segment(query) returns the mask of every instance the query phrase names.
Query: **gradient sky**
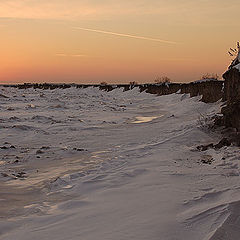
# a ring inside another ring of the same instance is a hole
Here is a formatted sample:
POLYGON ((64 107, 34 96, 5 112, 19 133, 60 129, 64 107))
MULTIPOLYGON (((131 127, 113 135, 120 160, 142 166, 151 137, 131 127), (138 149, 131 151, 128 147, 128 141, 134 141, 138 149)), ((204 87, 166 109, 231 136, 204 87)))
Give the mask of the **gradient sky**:
POLYGON ((113 0, 0 0, 0 30, 1 34, 0 47, 1 56, 0 61, 0 83, 41 82, 58 82, 97 83, 104 81, 111 83, 135 81, 140 82, 153 82, 156 77, 167 76, 175 82, 187 82, 199 79, 204 73, 216 73, 220 75, 225 71, 230 63, 231 59, 227 54, 229 48, 234 47, 239 38, 240 23, 239 18, 240 0, 200 0, 196 1, 188 0, 123 0, 119 1, 113 0))

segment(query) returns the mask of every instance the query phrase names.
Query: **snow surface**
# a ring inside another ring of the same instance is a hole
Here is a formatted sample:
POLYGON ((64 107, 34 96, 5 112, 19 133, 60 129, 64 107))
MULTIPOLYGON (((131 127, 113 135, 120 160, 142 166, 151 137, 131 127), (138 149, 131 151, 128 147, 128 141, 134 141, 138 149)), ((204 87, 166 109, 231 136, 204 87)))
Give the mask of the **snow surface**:
POLYGON ((0 191, 0 239, 9 240, 46 240, 50 239, 67 240, 124 239, 174 240, 189 239, 193 240, 214 239, 234 240, 239 238, 240 193, 239 188, 239 149, 234 147, 225 147, 220 150, 209 149, 203 152, 196 151, 196 147, 201 144, 216 143, 220 140, 220 136, 207 131, 201 116, 210 117, 219 112, 221 103, 207 104, 199 101, 199 97, 191 98, 185 94, 175 94, 163 96, 157 96, 139 92, 138 88, 124 92, 120 88, 109 92, 103 92, 96 88, 43 90, 37 89, 18 90, 13 88, 0 88, 0 108, 1 112, 0 119, 0 173, 2 173, 0 191), (201 159, 213 159, 212 165, 202 163, 201 159))
MULTIPOLYGON (((240 63, 235 66, 233 67, 239 70, 240 72, 240 63)), ((240 61, 240 60, 239 59, 239 61, 240 61)))
POLYGON ((193 83, 201 83, 213 81, 219 81, 219 80, 212 78, 208 78, 210 79, 203 79, 194 81, 193 83))

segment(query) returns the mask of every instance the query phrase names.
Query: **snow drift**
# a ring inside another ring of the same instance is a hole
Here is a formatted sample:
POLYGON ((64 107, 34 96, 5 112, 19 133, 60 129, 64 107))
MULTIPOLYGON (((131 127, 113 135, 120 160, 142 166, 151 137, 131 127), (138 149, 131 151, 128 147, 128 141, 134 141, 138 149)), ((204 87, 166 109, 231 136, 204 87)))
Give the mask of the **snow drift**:
POLYGON ((74 88, 46 90, 36 89, 19 90, 12 88, 1 88, 0 93, 8 98, 1 98, 0 135, 1 206, 0 239, 9 240, 56 239, 61 240, 70 239, 74 240, 81 239, 89 240, 100 239, 145 239, 158 240, 189 239, 193 240, 212 239, 235 240, 239 235, 238 221, 240 196, 239 189, 239 149, 232 146, 199 152, 196 147, 201 144, 216 143, 221 139, 217 133, 210 133, 201 117, 209 119, 220 110, 220 102, 208 104, 199 101, 201 97, 189 98, 189 94, 174 94, 163 96, 151 95, 145 92, 140 93, 138 88, 124 92, 119 88, 109 92, 103 92, 95 88, 78 89, 74 88), (202 159, 211 159, 210 164, 204 164, 202 159))

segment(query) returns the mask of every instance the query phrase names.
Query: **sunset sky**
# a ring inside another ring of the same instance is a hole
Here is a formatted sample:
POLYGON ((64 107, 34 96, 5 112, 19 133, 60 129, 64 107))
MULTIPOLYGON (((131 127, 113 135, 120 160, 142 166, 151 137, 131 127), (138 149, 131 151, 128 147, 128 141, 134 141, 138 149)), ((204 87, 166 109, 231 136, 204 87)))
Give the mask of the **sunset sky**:
POLYGON ((0 61, 0 83, 41 82, 58 82, 97 83, 104 81, 111 83, 135 81, 140 83, 147 82, 153 82, 157 76, 168 76, 175 82, 187 82, 199 79, 204 73, 216 73, 220 75, 225 71, 231 60, 227 53, 229 47, 234 47, 239 38, 239 32, 240 22, 239 18, 240 0, 200 0, 196 1, 188 0, 123 0, 119 1, 113 0, 0 0, 0 30, 1 34, 0 47, 1 56, 0 61))

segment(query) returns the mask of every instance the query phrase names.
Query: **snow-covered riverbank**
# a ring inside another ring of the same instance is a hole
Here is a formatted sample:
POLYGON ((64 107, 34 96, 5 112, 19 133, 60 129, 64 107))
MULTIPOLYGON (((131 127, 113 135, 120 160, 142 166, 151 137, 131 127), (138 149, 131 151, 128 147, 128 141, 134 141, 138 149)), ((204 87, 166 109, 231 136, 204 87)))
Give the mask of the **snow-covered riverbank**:
POLYGON ((16 239, 20 240, 41 239, 74 239, 94 240, 99 239, 146 239, 157 240, 189 239, 193 240, 210 239, 237 239, 239 232, 237 228, 238 208, 240 198, 239 185, 239 149, 234 147, 225 147, 219 150, 210 149, 203 152, 195 151, 199 144, 217 143, 220 139, 219 135, 205 131, 198 117, 215 115, 219 111, 221 103, 207 104, 200 102, 198 97, 190 99, 188 95, 176 94, 164 96, 157 96, 139 92, 137 88, 124 92, 119 88, 110 92, 103 92, 95 88, 77 89, 73 88, 49 90, 33 89, 19 90, 11 88, 0 88, 0 94, 10 98, 0 97, 0 143, 1 199, 0 239, 16 239), (203 164, 201 160, 210 158, 213 160, 212 164, 203 164))

